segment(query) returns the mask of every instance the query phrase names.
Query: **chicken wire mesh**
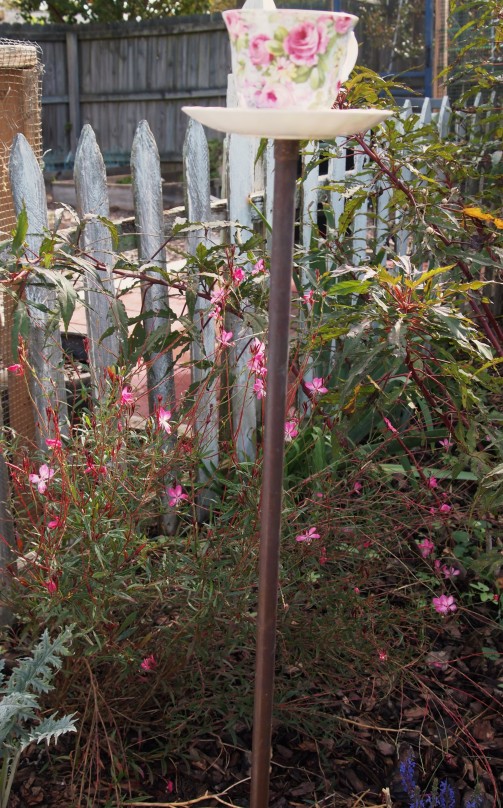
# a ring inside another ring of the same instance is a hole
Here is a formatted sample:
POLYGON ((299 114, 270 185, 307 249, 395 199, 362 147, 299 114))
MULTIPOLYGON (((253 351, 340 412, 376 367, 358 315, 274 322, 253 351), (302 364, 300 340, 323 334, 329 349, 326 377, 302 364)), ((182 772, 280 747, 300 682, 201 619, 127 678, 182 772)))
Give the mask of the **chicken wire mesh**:
MULTIPOLYGON (((12 142, 16 134, 23 133, 37 156, 41 157, 42 145, 41 114, 42 76, 41 49, 35 44, 0 38, 0 240, 6 240, 15 226, 16 220, 9 180, 9 158, 12 142)), ((33 417, 25 378, 7 373, 7 367, 14 361, 11 341, 12 301, 8 294, 0 292, 0 393, 1 397, 0 418, 4 425, 10 425, 22 436, 29 438, 33 435, 33 417)))

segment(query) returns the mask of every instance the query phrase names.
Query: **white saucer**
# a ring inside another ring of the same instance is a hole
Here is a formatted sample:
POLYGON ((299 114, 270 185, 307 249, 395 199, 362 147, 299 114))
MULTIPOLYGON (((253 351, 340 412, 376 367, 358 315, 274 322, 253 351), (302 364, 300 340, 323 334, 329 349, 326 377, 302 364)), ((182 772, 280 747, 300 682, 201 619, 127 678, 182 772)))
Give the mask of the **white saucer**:
POLYGON ((297 140, 310 140, 331 139, 338 136, 348 136, 365 131, 395 114, 393 111, 379 109, 345 110, 287 110, 214 107, 195 107, 185 106, 181 109, 189 116, 206 126, 218 131, 278 139, 297 140))

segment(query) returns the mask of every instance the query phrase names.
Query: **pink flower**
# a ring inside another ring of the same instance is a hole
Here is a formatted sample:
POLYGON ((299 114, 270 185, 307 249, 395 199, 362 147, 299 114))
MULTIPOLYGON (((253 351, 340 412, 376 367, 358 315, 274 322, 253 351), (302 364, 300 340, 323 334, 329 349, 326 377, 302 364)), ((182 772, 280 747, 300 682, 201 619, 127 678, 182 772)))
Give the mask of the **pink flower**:
POLYGON ((187 494, 183 493, 183 488, 179 484, 172 488, 168 488, 167 493, 169 498, 169 507, 176 507, 181 504, 184 500, 188 500, 187 494))
POLYGON ((9 372, 16 376, 23 376, 24 374, 24 369, 22 365, 18 363, 16 363, 7 367, 8 372, 9 372))
POLYGON ((306 304, 306 305, 311 306, 313 305, 314 299, 314 290, 311 289, 306 293, 303 295, 303 299, 306 304))
POLYGON ((152 672, 157 666, 157 662, 153 654, 145 658, 144 658, 139 667, 144 671, 148 672, 152 672))
POLYGON ((285 422, 285 440, 290 443, 294 438, 298 436, 298 423, 296 419, 292 419, 285 422))
POLYGON ((168 779, 166 781, 166 792, 169 794, 173 793, 174 789, 174 785, 172 780, 168 779))
POLYGON ((231 39, 236 39, 243 36, 247 31, 247 24, 243 19, 239 10, 228 10, 224 16, 225 22, 231 39))
POLYGON ((266 271, 265 263, 264 259, 259 259, 254 265, 254 266, 251 272, 252 275, 256 275, 260 273, 265 273, 266 271))
POLYGON ((356 594, 360 594, 361 591, 359 587, 355 586, 353 589, 353 590, 356 594))
POLYGON ((328 392, 328 389, 324 385, 324 378, 313 378, 313 382, 306 382, 305 385, 306 389, 308 390, 315 396, 328 392))
POLYGON ((250 345, 251 358, 248 360, 247 365, 254 374, 265 375, 264 371, 265 369, 265 344, 257 338, 254 338, 250 345))
POLYGON ((46 492, 48 482, 55 475, 55 470, 51 468, 45 464, 40 466, 38 475, 33 473, 29 474, 29 479, 30 483, 37 485, 38 491, 42 494, 46 492))
POLYGON ((228 332, 222 329, 220 336, 218 340, 223 347, 227 347, 231 346, 236 343, 232 342, 233 333, 232 331, 228 332))
POLYGON ((265 34, 259 34, 251 39, 249 45, 249 52, 251 63, 257 66, 262 65, 268 65, 274 58, 272 53, 268 49, 267 44, 270 40, 270 37, 265 34))
POLYGON ((63 523, 60 517, 55 517, 55 518, 50 521, 49 521, 47 525, 48 529, 55 529, 61 526, 63 523))
POLYGON ((157 420, 159 429, 163 429, 168 435, 173 431, 169 422, 172 416, 171 411, 167 410, 160 406, 157 413, 157 420))
POLYGON ((363 487, 361 482, 357 481, 354 484, 352 491, 352 492, 356 494, 360 494, 362 490, 363 487))
POLYGON ((327 47, 328 41, 328 37, 326 29, 324 25, 317 26, 308 20, 294 27, 284 39, 283 46, 286 53, 289 54, 293 63, 299 65, 313 66, 317 63, 318 55, 324 53, 327 47))
POLYGON ((433 598, 432 601, 435 610, 440 614, 448 614, 457 610, 457 606, 454 598, 452 595, 448 596, 444 594, 433 598))
POLYGON ((54 593, 58 590, 58 586, 57 579, 56 581, 53 577, 49 579, 43 584, 49 593, 51 595, 56 594, 54 593))
POLYGON ((132 393, 127 386, 124 386, 121 391, 120 404, 126 406, 134 406, 134 397, 132 393))
POLYGON ((238 267, 233 270, 232 275, 232 279, 235 284, 238 285, 244 281, 246 276, 244 270, 240 267, 238 267))
POLYGON ((61 448, 62 444, 61 440, 57 439, 46 439, 45 441, 46 445, 50 448, 61 448))
POLYGON ((427 486, 432 489, 437 488, 438 486, 438 480, 434 476, 430 476, 427 480, 427 486))
POLYGON ((453 444, 449 439, 450 438, 445 438, 439 442, 439 445, 443 447, 445 451, 449 451, 453 444))
POLYGON ((266 390, 265 383, 264 379, 259 377, 255 381, 253 386, 253 390, 256 396, 259 400, 266 397, 266 390))
POLYGON ((335 29, 337 33, 342 35, 347 33, 351 29, 352 25, 352 20, 350 16, 346 15, 344 16, 340 16, 335 18, 335 29))
POLYGON ((378 651, 379 660, 382 661, 387 661, 388 657, 388 655, 386 651, 381 649, 381 650, 378 651))
POLYGON ((383 416, 383 420, 388 430, 393 433, 397 434, 398 430, 391 424, 390 420, 383 416))
POLYGON ((305 542, 308 544, 310 544, 312 540, 320 538, 320 534, 317 531, 316 527, 311 527, 307 532, 300 534, 296 536, 296 542, 305 542))
POLYGON ((452 509, 452 507, 446 503, 444 503, 440 506, 439 511, 441 513, 445 513, 445 514, 449 513, 452 509))
POLYGON ((221 307, 226 302, 227 292, 225 288, 221 288, 219 289, 214 289, 210 294, 210 298, 211 302, 214 306, 221 307))
POLYGON ((459 575, 460 575, 460 570, 457 568, 452 566, 448 567, 447 565, 442 565, 441 570, 445 578, 448 579, 455 577, 459 575))
POLYGON ((435 549, 435 545, 430 539, 426 538, 422 542, 416 543, 422 557, 427 559, 435 549))

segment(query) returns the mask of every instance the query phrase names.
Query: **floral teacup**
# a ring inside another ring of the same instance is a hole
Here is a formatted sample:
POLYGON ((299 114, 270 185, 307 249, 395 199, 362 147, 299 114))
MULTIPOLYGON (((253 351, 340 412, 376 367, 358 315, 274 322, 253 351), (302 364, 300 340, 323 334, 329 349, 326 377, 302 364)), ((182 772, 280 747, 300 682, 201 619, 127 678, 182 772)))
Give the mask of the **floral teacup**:
POLYGON ((345 13, 282 9, 239 9, 222 12, 229 33, 232 51, 232 66, 239 107, 251 108, 292 109, 330 109, 343 82, 347 79, 356 62, 358 47, 353 29, 359 18, 345 13))

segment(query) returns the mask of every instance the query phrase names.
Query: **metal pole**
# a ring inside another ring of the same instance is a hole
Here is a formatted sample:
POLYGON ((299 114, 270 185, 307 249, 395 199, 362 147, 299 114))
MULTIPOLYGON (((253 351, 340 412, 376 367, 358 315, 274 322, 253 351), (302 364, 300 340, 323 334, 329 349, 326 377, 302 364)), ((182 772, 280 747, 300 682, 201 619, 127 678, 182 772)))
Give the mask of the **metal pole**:
POLYGON ((276 634, 284 451, 284 433, 288 363, 291 289, 295 214, 295 191, 299 141, 277 140, 274 147, 275 163, 270 289, 267 390, 265 412, 262 492, 261 497, 261 523, 255 689, 251 771, 251 795, 250 808, 267 808, 269 791, 276 634))

